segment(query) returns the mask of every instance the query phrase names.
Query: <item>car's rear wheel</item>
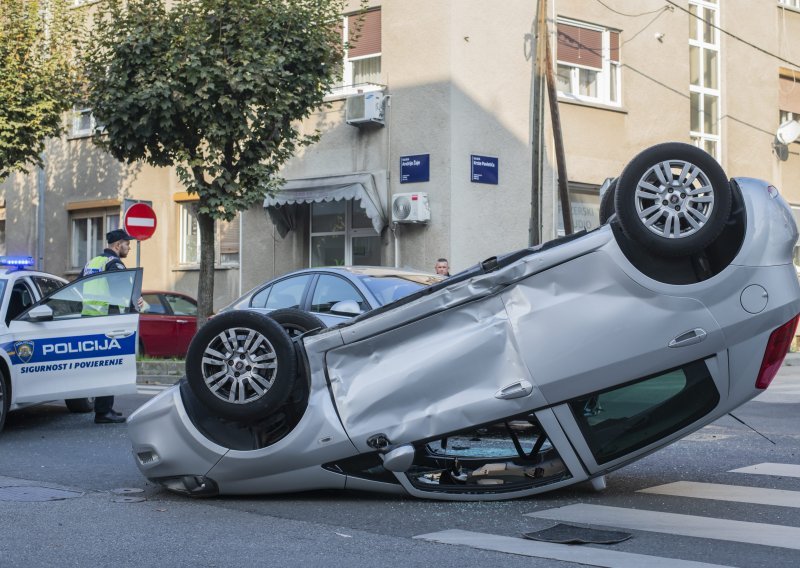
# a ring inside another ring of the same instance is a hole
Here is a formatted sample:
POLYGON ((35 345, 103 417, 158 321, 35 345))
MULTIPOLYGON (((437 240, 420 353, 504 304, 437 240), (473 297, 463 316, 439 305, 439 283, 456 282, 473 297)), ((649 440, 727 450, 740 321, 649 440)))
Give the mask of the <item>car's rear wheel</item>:
POLYGON ((0 370, 0 432, 2 432, 9 409, 10 405, 10 394, 7 381, 5 376, 0 370))
POLYGON ((293 338, 301 335, 313 330, 326 328, 325 323, 319 318, 307 312, 293 308, 285 308, 272 311, 268 315, 282 326, 289 336, 293 338))
POLYGON ((665 143, 646 149, 635 157, 625 168, 616 185, 614 207, 620 224, 625 234, 656 254, 673 257, 691 255, 701 252, 720 235, 730 215, 732 192, 727 176, 715 159, 704 151, 692 145, 680 143, 665 143))
POLYGON ((261 419, 284 403, 292 390, 296 375, 296 356, 290 337, 281 325, 266 315, 255 312, 237 310, 215 316, 198 331, 189 346, 186 361, 186 374, 189 385, 196 397, 211 411, 217 415, 231 420, 252 421, 261 419))
POLYGON ((66 399, 65 403, 69 411, 75 413, 86 413, 90 412, 94 410, 94 397, 88 397, 86 398, 66 399))

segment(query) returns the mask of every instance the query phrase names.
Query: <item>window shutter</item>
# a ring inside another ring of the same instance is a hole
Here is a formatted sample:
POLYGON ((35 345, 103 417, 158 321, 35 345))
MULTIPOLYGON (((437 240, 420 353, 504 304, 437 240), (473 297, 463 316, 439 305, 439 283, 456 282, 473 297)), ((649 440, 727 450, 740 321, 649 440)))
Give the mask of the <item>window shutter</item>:
POLYGON ((240 229, 239 214, 230 222, 222 221, 218 221, 220 228, 220 254, 239 254, 239 237, 240 229))
POLYGON ((602 32, 567 24, 557 23, 557 59, 562 62, 602 69, 602 32))
POLYGON ((795 78, 779 76, 779 110, 800 114, 800 77, 795 78))
POLYGON ((619 56, 619 47, 620 49, 619 40, 619 32, 610 32, 610 60, 617 63, 620 61, 619 56))
POLYGON ((378 9, 369 11, 363 14, 350 15, 348 18, 349 42, 350 46, 348 53, 349 58, 359 57, 381 53, 381 11, 378 9))

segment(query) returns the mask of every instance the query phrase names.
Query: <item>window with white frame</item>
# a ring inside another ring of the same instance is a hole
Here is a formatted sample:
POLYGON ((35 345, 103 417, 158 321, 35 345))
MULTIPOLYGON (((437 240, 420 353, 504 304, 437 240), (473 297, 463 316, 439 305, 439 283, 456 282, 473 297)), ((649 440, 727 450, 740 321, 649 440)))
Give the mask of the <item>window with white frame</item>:
POLYGON ((101 254, 107 245, 106 238, 107 232, 120 228, 120 211, 118 207, 70 211, 70 270, 81 270, 89 260, 101 254))
POLYGON ((690 136, 693 143, 719 160, 721 155, 720 142, 720 114, 721 110, 719 81, 720 71, 720 59, 719 6, 715 0, 689 0, 689 7, 690 95, 690 136))
MULTIPOLYGON (((183 265, 200 265, 200 249, 201 243, 199 225, 194 208, 194 202, 183 202, 179 204, 179 263, 183 265)), ((238 266, 239 260, 240 215, 238 215, 230 222, 218 220, 215 224, 215 255, 218 266, 238 266)))
POLYGON ((618 31, 594 25, 559 18, 557 25, 557 54, 556 77, 559 96, 563 98, 615 106, 621 106, 620 40, 618 31))
POLYGON ((381 11, 379 7, 373 10, 344 17, 342 27, 342 37, 350 49, 346 49, 343 65, 342 83, 334 91, 341 93, 366 91, 380 87, 381 76, 381 11))
MULTIPOLYGON (((795 72, 787 70, 779 75, 779 125, 792 120, 800 121, 800 72, 795 72)), ((795 142, 800 144, 800 139, 795 142)))
POLYGON ((800 0, 778 0, 778 4, 781 5, 799 10, 800 10, 800 0))
POLYGON ((70 137, 84 137, 93 135, 96 130, 103 127, 97 121, 92 111, 92 109, 83 105, 74 105, 72 113, 72 122, 70 132, 70 137))
POLYGON ((381 265, 381 243, 380 236, 374 229, 371 221, 357 200, 339 200, 327 202, 312 203, 310 210, 310 266, 375 265, 381 265))

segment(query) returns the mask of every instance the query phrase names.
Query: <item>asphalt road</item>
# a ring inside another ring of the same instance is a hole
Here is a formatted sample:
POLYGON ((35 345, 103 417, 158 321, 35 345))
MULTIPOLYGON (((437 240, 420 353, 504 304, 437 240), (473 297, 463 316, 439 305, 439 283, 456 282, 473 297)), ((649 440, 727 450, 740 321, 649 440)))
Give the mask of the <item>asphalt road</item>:
MULTIPOLYGON (((169 494, 141 477, 132 459, 125 425, 94 425, 91 415, 70 414, 62 404, 50 404, 10 414, 0 440, 0 491, 19 486, 22 494, 57 489, 69 491, 70 498, 51 501, 0 500, 0 566, 83 566, 94 564, 121 566, 376 566, 577 566, 542 554, 545 548, 533 549, 538 556, 523 556, 535 542, 519 539, 521 533, 548 528, 560 520, 608 529, 623 528, 633 537, 618 544, 560 547, 569 558, 583 558, 583 565, 679 566, 681 561, 738 567, 762 566, 794 568, 800 564, 800 477, 743 473, 731 470, 767 463, 800 466, 800 419, 800 367, 784 367, 774 385, 763 395, 734 414, 767 437, 770 441, 728 416, 681 441, 609 476, 607 490, 597 493, 587 483, 529 499, 508 502, 474 503, 435 502, 354 492, 320 492, 279 496, 196 500, 169 494), (441 539, 456 538, 462 545, 442 544, 412 537, 432 534, 441 539), (624 556, 604 560, 606 552, 644 555, 648 557, 624 556), (119 494, 119 489, 142 489, 140 493, 119 494), (724 487, 696 486, 684 482, 718 484, 724 487), (658 486, 677 482, 685 484, 664 489, 658 486), (654 525, 646 513, 656 512, 654 525)), ((127 414, 150 397, 142 394, 118 398, 116 407, 127 414)))

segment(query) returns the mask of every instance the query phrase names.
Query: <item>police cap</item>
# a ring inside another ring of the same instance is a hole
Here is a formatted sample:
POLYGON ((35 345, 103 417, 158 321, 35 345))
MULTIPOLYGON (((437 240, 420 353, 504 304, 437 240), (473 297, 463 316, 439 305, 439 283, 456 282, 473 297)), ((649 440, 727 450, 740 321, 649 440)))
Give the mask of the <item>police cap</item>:
POLYGON ((106 237, 108 244, 112 244, 116 242, 121 240, 125 240, 130 241, 135 239, 130 235, 123 229, 116 229, 107 233, 106 237))

